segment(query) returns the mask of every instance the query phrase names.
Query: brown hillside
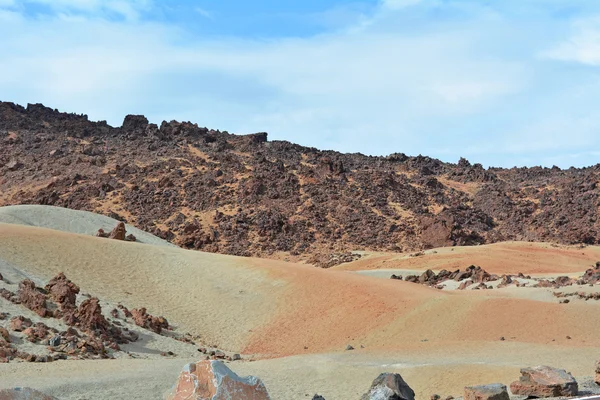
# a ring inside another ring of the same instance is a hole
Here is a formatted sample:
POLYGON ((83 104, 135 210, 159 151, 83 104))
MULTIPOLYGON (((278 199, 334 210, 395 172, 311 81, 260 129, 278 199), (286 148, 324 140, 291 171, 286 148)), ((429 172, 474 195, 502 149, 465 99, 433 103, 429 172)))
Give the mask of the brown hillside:
POLYGON ((160 127, 150 123, 142 116, 127 116, 121 128, 112 128, 104 122, 90 122, 86 115, 65 114, 40 105, 29 105, 25 108, 11 103, 0 103, 0 205, 25 204, 46 204, 97 212, 118 218, 186 248, 237 255, 310 260, 315 263, 328 264, 331 254, 355 250, 382 251, 409 251, 436 247, 490 243, 509 240, 596 244, 600 242, 598 215, 598 167, 563 170, 556 168, 485 169, 462 159, 457 165, 422 156, 411 157, 401 154, 377 157, 317 150, 281 141, 269 142, 265 133, 242 136, 207 129, 188 122, 163 122, 160 127))

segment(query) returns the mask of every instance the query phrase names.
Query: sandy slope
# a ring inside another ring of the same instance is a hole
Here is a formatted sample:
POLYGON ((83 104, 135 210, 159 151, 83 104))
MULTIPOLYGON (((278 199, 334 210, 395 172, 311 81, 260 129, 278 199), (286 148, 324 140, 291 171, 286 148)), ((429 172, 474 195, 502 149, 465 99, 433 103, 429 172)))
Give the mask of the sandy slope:
MULTIPOLYGON (((207 341, 229 350, 237 350, 263 359, 255 362, 235 364, 240 372, 257 374, 265 379, 276 399, 298 398, 319 390, 329 399, 356 398, 382 370, 401 371, 421 396, 435 393, 459 395, 462 385, 517 378, 519 367, 543 362, 571 369, 580 374, 590 374, 600 349, 598 303, 578 301, 566 305, 556 303, 548 289, 497 290, 465 292, 444 292, 411 283, 367 277, 344 271, 324 270, 302 265, 181 250, 176 248, 122 242, 28 226, 0 224, 0 270, 9 266, 15 271, 44 280, 62 270, 83 289, 112 303, 121 301, 129 307, 146 306, 152 314, 164 315, 181 330, 200 335, 207 341), (347 352, 342 350, 350 343, 358 350, 347 352)), ((100 398, 115 398, 116 388, 149 394, 139 379, 149 379, 154 396, 128 398, 159 398, 157 387, 169 388, 185 359, 134 363, 129 360, 94 363, 68 362, 42 366, 12 363, 0 366, 1 385, 11 386, 26 379, 52 391, 66 390, 69 398, 76 398, 82 387, 96 392, 100 398)), ((581 269, 591 261, 577 259, 564 265, 574 270, 581 269)), ((536 270, 544 272, 549 269, 544 265, 536 270)))
POLYGON ((361 270, 386 269, 421 270, 430 269, 436 270, 445 269, 449 270, 462 269, 471 265, 478 265, 491 273, 504 274, 516 274, 520 272, 527 274, 552 274, 556 273, 569 274, 583 272, 600 259, 600 246, 587 246, 583 248, 576 246, 567 246, 544 243, 512 242, 504 242, 495 244, 478 246, 443 248, 427 250, 423 256, 413 257, 408 254, 386 253, 365 253, 364 257, 354 262, 338 265, 333 269, 354 271, 361 270))
MULTIPOLYGON (((68 209, 59 207, 35 205, 16 205, 12 206, 0 207, 0 223, 8 223, 47 228, 68 232, 89 235, 95 235, 100 228, 104 229, 106 232, 110 232, 116 225, 118 221, 109 217, 89 212, 68 209)), ((156 245, 176 247, 168 242, 148 233, 138 229, 130 225, 126 225, 127 232, 133 234, 139 243, 143 243, 156 245)))

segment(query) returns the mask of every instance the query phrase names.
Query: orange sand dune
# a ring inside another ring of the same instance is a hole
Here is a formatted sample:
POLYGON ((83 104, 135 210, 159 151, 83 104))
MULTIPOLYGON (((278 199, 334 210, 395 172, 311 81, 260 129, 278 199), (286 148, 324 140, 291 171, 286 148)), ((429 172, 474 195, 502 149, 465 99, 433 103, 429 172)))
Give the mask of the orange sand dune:
POLYGON ((520 272, 528 274, 578 273, 584 271, 600 259, 600 246, 589 246, 582 248, 578 246, 562 246, 543 243, 515 242, 504 242, 490 245, 433 249, 426 251, 425 255, 413 257, 407 254, 389 253, 368 253, 359 260, 334 267, 334 269, 342 270, 403 269, 411 270, 428 269, 438 270, 443 269, 452 270, 477 265, 492 273, 501 274, 516 274, 520 272))
POLYGON ((344 271, 324 270, 304 265, 203 253, 172 248, 121 242, 30 227, 0 224, 0 262, 8 263, 31 275, 46 280, 61 270, 88 292, 112 302, 122 301, 128 307, 146 306, 151 313, 164 315, 174 324, 223 348, 269 357, 299 354, 343 351, 348 343, 359 349, 362 344, 372 351, 411 349, 426 341, 434 348, 442 348, 458 343, 497 342, 500 336, 524 343, 577 346, 600 346, 600 338, 595 334, 600 328, 600 315, 592 303, 562 305, 514 297, 509 291, 444 292, 411 283, 366 277, 344 271))

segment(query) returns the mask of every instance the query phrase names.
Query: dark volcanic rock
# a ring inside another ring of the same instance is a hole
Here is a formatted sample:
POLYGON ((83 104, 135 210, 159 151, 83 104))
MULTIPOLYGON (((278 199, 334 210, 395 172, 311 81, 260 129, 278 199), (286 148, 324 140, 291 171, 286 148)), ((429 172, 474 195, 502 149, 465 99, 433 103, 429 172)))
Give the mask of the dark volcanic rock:
MULTIPOLYGON (((103 122, 91 122, 86 115, 63 113, 39 104, 30 104, 25 107, 0 101, 0 165, 3 171, 0 192, 6 194, 0 204, 46 204, 115 215, 140 228, 186 248, 245 256, 279 257, 286 256, 308 260, 323 266, 350 259, 346 256, 330 259, 331 254, 343 255, 355 250, 390 251, 417 251, 437 246, 474 245, 509 240, 543 241, 570 244, 600 244, 600 198, 597 183, 600 179, 600 166, 566 170, 543 168, 484 169, 481 165, 462 159, 455 165, 424 156, 411 157, 397 152, 385 158, 317 150, 282 141, 269 141, 266 132, 243 136, 205 128, 190 122, 165 121, 158 126, 139 115, 127 115, 122 127, 114 128, 103 122)), ((591 271, 589 280, 599 279, 600 273, 591 271)), ((118 238, 128 238, 119 231, 118 238)))

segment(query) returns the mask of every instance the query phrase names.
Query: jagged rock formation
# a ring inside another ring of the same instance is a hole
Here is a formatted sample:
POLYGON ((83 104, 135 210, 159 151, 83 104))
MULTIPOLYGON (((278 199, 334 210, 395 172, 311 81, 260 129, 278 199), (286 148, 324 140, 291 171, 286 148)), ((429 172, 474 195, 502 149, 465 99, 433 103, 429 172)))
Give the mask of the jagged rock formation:
POLYGON ((456 165, 423 156, 411 157, 398 153, 383 158, 318 150, 282 141, 268 141, 266 133, 239 136, 206 128, 187 122, 163 122, 159 127, 142 116, 126 116, 122 127, 114 128, 103 122, 90 122, 86 115, 67 114, 39 105, 29 105, 25 108, 11 103, 0 103, 0 205, 32 203, 53 205, 102 213, 137 226, 186 248, 239 255, 269 257, 297 257, 330 266, 330 254, 362 249, 367 250, 411 251, 440 246, 471 245, 508 240, 543 241, 592 244, 600 242, 599 201, 598 187, 600 165, 582 169, 535 168, 487 169, 462 159, 456 165))

